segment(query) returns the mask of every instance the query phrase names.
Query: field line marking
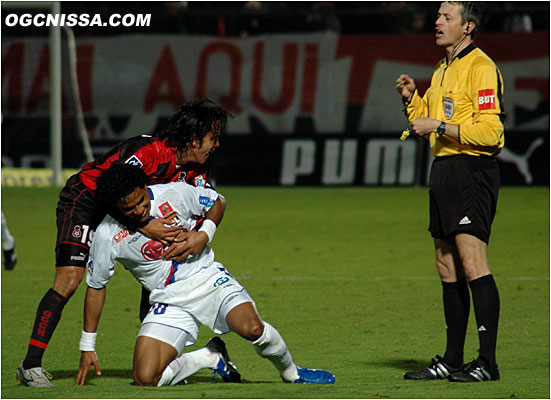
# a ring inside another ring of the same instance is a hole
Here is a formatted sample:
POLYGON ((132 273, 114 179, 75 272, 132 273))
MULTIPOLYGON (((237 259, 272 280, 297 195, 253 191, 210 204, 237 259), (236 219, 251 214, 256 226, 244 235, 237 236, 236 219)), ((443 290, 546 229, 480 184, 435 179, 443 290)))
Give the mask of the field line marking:
MULTIPOLYGON (((315 281, 316 280, 343 281, 353 281, 358 280, 358 277, 324 277, 302 276, 272 276, 268 277, 260 276, 237 276, 237 279, 246 280, 274 280, 278 281, 309 280, 315 281)), ((369 278, 373 280, 387 280, 402 281, 425 280, 439 280, 438 276, 428 277, 394 277, 377 276, 369 278)), ((513 281, 534 280, 549 280, 550 276, 544 277, 523 276, 517 277, 495 277, 496 280, 509 280, 513 281)))

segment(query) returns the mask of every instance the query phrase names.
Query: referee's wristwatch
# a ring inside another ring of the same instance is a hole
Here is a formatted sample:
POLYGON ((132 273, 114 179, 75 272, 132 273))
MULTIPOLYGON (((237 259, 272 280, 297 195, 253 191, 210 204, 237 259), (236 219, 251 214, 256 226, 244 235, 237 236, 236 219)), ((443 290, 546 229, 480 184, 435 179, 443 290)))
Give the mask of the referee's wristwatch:
POLYGON ((443 122, 441 122, 436 131, 439 136, 441 136, 445 134, 445 125, 447 125, 443 122))

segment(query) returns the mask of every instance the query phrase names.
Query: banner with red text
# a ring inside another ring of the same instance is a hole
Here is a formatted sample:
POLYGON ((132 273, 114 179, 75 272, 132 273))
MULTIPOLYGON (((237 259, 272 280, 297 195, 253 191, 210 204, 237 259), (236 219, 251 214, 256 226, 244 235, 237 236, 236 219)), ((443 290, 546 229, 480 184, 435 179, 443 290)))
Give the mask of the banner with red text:
MULTIPOLYGON (((229 109, 236 117, 227 125, 227 139, 246 136, 253 145, 259 137, 275 139, 282 151, 286 151, 283 139, 309 137, 317 142, 325 137, 357 137, 360 142, 372 136, 397 138, 407 123, 402 111, 403 106, 394 86, 399 74, 406 73, 413 77, 422 92, 426 89, 436 63, 443 55, 443 50, 435 46, 433 35, 380 35, 342 36, 331 33, 316 34, 270 35, 235 39, 203 36, 168 35, 134 35, 105 37, 77 38, 78 87, 87 128, 97 154, 108 146, 101 144, 144 133, 153 133, 161 129, 180 103, 198 97, 208 97, 229 109)), ((48 39, 2 39, 2 163, 7 166, 26 166, 48 151, 49 55, 48 39)), ((549 132, 549 32, 512 34, 480 34, 475 41, 497 64, 504 77, 506 122, 506 132, 549 132)), ((64 98, 64 139, 70 147, 79 138, 75 133, 74 106, 66 50, 64 50, 63 88, 64 98)), ((73 152, 63 162, 68 167, 78 167, 81 162, 73 152)), ((273 157, 283 159, 282 153, 273 157)))

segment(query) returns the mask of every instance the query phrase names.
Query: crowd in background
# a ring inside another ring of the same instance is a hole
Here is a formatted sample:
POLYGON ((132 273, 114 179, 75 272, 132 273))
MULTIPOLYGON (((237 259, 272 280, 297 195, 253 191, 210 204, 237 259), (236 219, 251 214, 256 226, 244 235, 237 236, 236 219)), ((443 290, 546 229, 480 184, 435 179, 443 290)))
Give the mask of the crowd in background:
MULTIPOLYGON (((439 2, 376 2, 358 1, 310 2, 248 1, 213 2, 193 1, 159 2, 65 2, 61 3, 61 13, 99 14, 107 20, 111 14, 151 13, 151 23, 149 27, 73 27, 77 35, 105 35, 139 33, 154 33, 202 35, 229 37, 247 37, 260 34, 332 31, 342 34, 389 34, 434 33, 434 23, 439 2)), ((486 12, 482 25, 482 32, 528 32, 549 30, 549 2, 520 2, 485 2, 486 12)), ((6 28, 3 21, 2 34, 13 36, 45 33, 45 28, 6 28)), ((24 9, 16 12, 23 13, 24 9)))

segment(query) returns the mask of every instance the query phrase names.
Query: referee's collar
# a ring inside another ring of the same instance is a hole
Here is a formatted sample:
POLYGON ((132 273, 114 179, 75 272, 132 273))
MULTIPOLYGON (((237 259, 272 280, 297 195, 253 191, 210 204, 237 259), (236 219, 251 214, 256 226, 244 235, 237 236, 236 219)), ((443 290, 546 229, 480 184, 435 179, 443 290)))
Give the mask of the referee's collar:
POLYGON ((464 57, 477 48, 476 44, 473 42, 472 42, 456 56, 452 59, 452 63, 455 59, 459 59, 464 57))

